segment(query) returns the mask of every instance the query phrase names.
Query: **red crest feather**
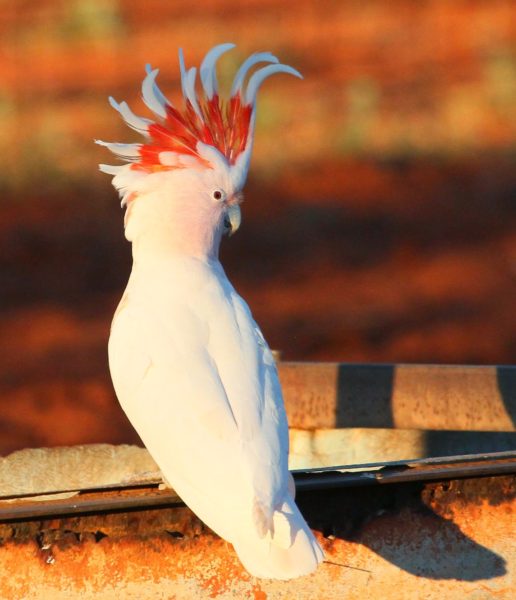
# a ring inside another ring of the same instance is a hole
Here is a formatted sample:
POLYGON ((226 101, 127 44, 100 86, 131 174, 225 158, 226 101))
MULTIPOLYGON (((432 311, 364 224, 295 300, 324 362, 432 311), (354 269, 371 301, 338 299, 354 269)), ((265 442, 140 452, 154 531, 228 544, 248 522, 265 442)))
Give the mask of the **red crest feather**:
MULTIPOLYGON (((301 77, 299 73, 291 67, 280 64, 276 57, 267 52, 252 54, 241 66, 235 76, 229 99, 224 101, 219 95, 215 67, 219 57, 235 45, 222 43, 208 52, 200 67, 200 75, 203 91, 202 95, 198 95, 195 88, 197 70, 194 66, 186 71, 182 51, 179 52, 179 58, 184 105, 181 109, 174 107, 161 92, 155 80, 159 70, 147 66, 147 75, 142 84, 142 94, 145 104, 156 114, 156 121, 136 116, 125 102, 118 103, 111 97, 110 104, 118 111, 129 126, 143 134, 147 140, 140 144, 98 143, 107 147, 120 158, 131 163, 130 168, 149 173, 166 170, 191 167, 194 163, 198 166, 211 167, 210 163, 200 154, 199 143, 214 147, 224 156, 229 165, 234 165, 240 156, 251 148, 255 116, 256 96, 261 83, 272 74, 282 72, 301 77), (252 73, 244 90, 244 82, 249 69, 258 63, 270 63, 252 73)), ((102 171, 116 175, 122 167, 99 165, 102 171)))

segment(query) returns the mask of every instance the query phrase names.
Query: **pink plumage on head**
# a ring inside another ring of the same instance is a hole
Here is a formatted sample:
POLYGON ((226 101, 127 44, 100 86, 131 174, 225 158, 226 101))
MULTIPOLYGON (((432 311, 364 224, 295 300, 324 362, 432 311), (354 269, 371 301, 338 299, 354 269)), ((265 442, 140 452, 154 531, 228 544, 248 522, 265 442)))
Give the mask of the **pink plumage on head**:
MULTIPOLYGON (((110 104, 118 111, 129 126, 146 136, 145 142, 140 144, 124 144, 100 142, 120 158, 131 163, 130 169, 149 173, 180 168, 197 167, 211 167, 209 161, 202 157, 199 148, 201 144, 212 146, 224 156, 229 165, 233 165, 245 152, 248 156, 252 145, 257 93, 262 82, 272 74, 283 72, 302 77, 295 69, 279 63, 278 59, 269 52, 254 53, 244 62, 236 73, 228 101, 219 96, 216 72, 216 62, 222 54, 234 47, 234 44, 220 44, 208 52, 200 66, 200 76, 203 94, 198 94, 195 87, 197 71, 195 67, 186 70, 182 50, 178 51, 181 74, 181 84, 184 101, 183 107, 177 108, 163 95, 156 83, 157 70, 147 66, 147 75, 142 84, 142 94, 145 104, 155 115, 156 120, 139 117, 132 112, 126 102, 118 103, 111 97, 110 104), (270 63, 252 73, 245 86, 246 77, 250 69, 258 63, 270 63)), ((116 175, 121 167, 100 165, 102 171, 116 175)))

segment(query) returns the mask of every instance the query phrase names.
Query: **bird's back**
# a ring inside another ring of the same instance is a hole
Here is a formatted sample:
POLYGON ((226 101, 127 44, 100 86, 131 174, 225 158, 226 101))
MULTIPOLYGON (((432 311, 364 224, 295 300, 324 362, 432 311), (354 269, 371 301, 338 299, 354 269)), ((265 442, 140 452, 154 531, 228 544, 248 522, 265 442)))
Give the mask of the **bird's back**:
POLYGON ((115 387, 121 404, 166 478, 193 511, 221 536, 233 543, 243 563, 250 572, 261 577, 290 578, 313 570, 322 558, 321 550, 299 512, 289 491, 288 454, 288 429, 276 368, 269 349, 247 306, 228 281, 218 261, 207 262, 194 259, 178 259, 156 268, 135 267, 113 323, 109 346, 110 366, 115 387))

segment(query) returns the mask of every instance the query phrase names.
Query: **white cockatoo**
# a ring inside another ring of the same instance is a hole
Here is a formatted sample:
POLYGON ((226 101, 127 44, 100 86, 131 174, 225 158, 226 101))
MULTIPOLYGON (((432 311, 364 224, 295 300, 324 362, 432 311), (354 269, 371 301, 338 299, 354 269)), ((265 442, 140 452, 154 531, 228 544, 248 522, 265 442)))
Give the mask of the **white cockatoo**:
POLYGON ((248 307, 230 283, 217 257, 222 234, 235 232, 240 223, 240 205, 252 148, 258 88, 267 77, 275 73, 300 74, 268 52, 252 54, 237 71, 228 102, 219 97, 215 65, 218 58, 234 44, 221 44, 210 50, 199 67, 203 93, 196 93, 196 68, 185 69, 182 51, 179 56, 184 107, 173 107, 156 85, 157 70, 149 67, 141 88, 144 102, 154 114, 153 120, 136 116, 124 102, 109 101, 129 126, 144 136, 143 143, 126 144, 98 142, 128 163, 118 166, 100 165, 101 171, 112 175, 125 207, 125 237, 132 242, 133 264, 127 287, 114 317, 109 344, 109 364, 116 393, 123 408, 167 480, 185 502, 217 534, 232 543, 244 567, 256 577, 288 579, 312 572, 323 559, 323 552, 294 502, 294 482, 288 470, 288 426, 274 359, 248 307), (247 78, 248 72, 258 63, 268 63, 247 78))

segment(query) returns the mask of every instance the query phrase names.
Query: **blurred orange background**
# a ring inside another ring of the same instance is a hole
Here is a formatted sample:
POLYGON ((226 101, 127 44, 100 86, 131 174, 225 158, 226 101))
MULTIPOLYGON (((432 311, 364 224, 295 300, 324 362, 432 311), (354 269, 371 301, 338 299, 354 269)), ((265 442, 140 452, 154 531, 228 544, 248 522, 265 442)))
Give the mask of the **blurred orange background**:
POLYGON ((108 152, 92 143, 94 138, 115 141, 137 141, 106 102, 109 95, 128 101, 136 113, 144 114, 139 88, 147 61, 160 68, 159 84, 172 100, 179 98, 177 48, 184 47, 187 65, 197 65, 210 46, 231 40, 238 47, 220 60, 219 79, 227 84, 239 63, 251 52, 268 49, 303 73, 304 81, 279 75, 264 85, 260 95, 256 142, 240 232, 224 244, 221 257, 232 281, 249 303, 270 344, 287 359, 382 362, 509 363, 516 357, 516 12, 514 0, 341 0, 282 2, 278 0, 208 0, 196 2, 156 0, 6 0, 0 4, 0 353, 0 454, 20 447, 102 441, 118 443, 138 440, 117 404, 109 379, 106 351, 110 320, 130 271, 130 245, 123 239, 122 213, 108 177, 97 172, 97 162, 114 162, 108 152))

